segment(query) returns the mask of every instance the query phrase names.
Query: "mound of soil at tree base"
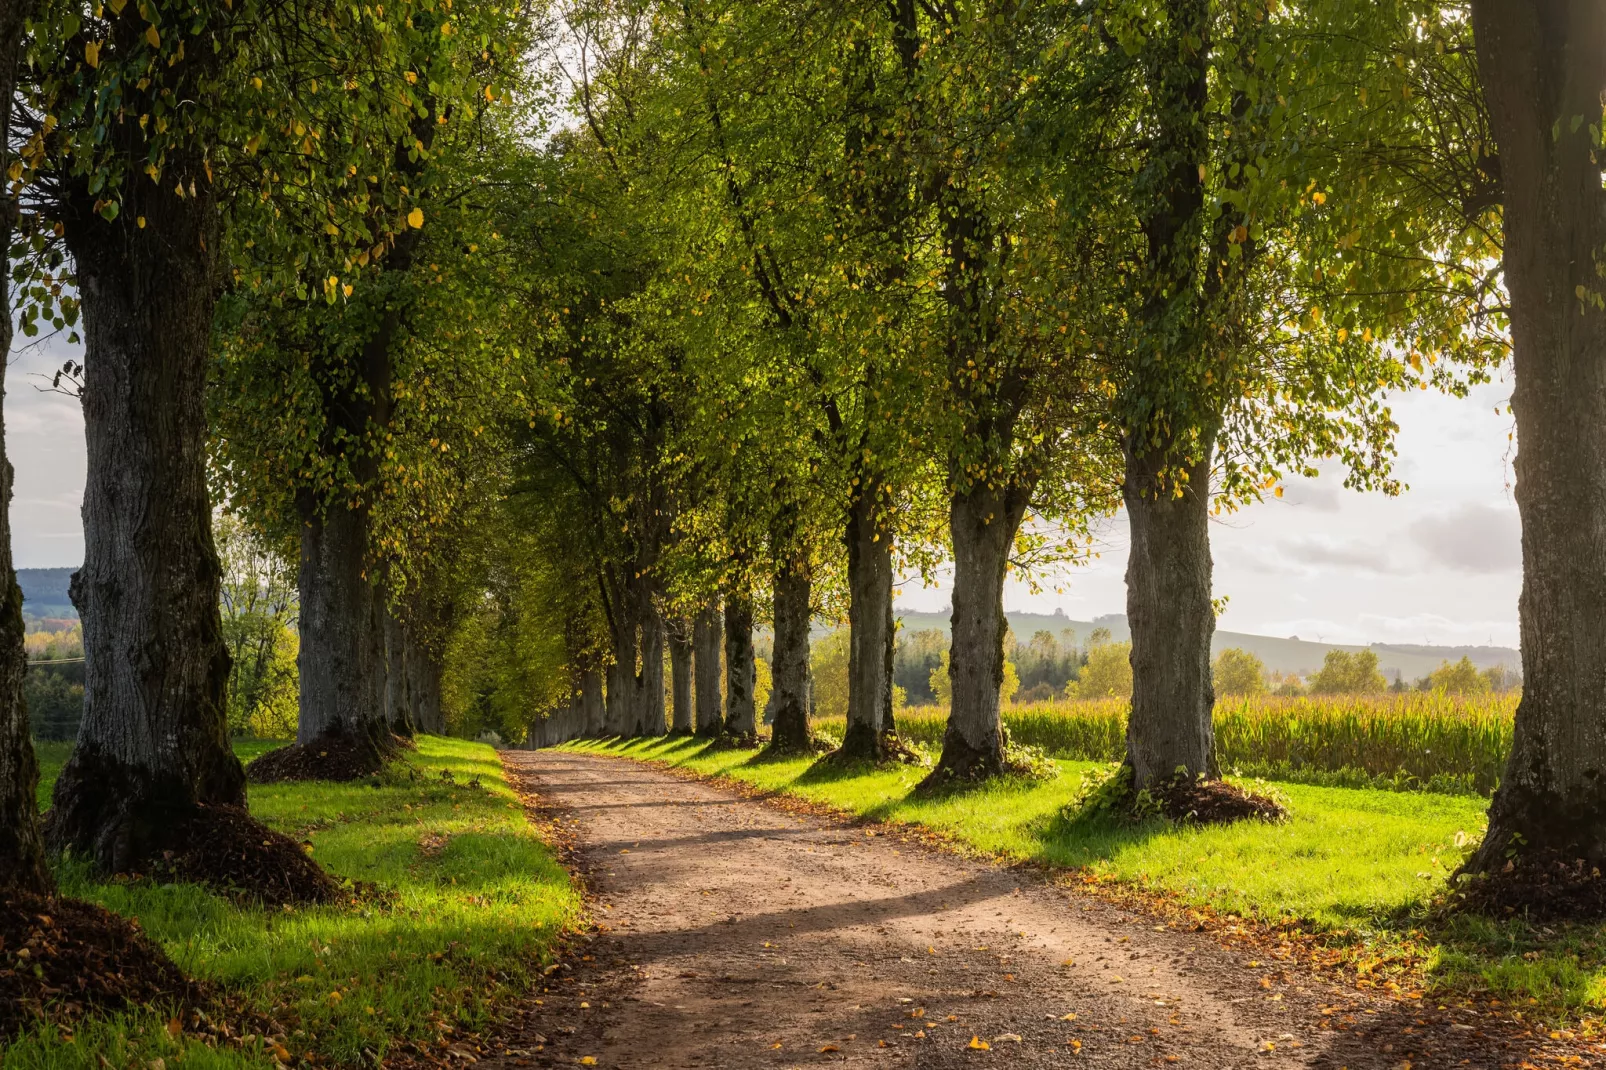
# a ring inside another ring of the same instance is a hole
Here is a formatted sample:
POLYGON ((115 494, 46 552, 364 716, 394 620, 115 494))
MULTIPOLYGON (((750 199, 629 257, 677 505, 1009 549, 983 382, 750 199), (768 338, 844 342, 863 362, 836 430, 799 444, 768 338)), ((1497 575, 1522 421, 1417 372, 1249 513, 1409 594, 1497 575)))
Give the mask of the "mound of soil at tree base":
POLYGON ((12 1036, 45 1018, 71 1019, 90 1008, 116 1011, 138 1006, 159 1004, 177 1009, 206 1002, 207 992, 203 985, 188 979, 156 944, 143 935, 135 923, 88 902, 12 891, 0 896, 0 1039, 12 1036))
POLYGON ((300 844, 251 817, 244 809, 225 806, 198 806, 166 825, 149 853, 147 876, 165 880, 199 883, 228 896, 257 900, 269 906, 326 904, 352 897, 309 856, 300 844))
POLYGON ((1219 779, 1195 779, 1187 777, 1177 777, 1149 788, 1149 794, 1159 805, 1163 814, 1174 820, 1200 824, 1223 824, 1249 819, 1280 821, 1287 816, 1285 809, 1274 800, 1248 792, 1219 779))
POLYGON ((249 782, 263 784, 315 780, 325 780, 347 782, 373 776, 383 768, 385 756, 381 755, 376 765, 374 749, 359 744, 357 740, 347 734, 331 734, 312 744, 292 744, 265 753, 245 766, 249 782))
POLYGON ((1458 880, 1450 901, 1452 907, 1497 918, 1520 915, 1531 921, 1606 919, 1606 877, 1599 866, 1586 860, 1568 857, 1552 850, 1530 850, 1509 860, 1501 870, 1489 874, 1465 875, 1458 880))

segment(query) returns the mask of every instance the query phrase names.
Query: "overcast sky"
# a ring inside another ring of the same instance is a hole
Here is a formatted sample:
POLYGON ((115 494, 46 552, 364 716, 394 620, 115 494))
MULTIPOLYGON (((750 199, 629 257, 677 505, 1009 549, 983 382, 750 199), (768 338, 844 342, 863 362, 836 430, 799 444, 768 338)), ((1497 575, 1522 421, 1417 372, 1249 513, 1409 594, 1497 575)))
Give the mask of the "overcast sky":
MULTIPOLYGON (((1410 392, 1393 400, 1399 432, 1399 473, 1410 488, 1398 498, 1345 491, 1339 477, 1293 482, 1281 501, 1270 501, 1212 524, 1216 593, 1230 598, 1222 629, 1333 642, 1484 643, 1517 644, 1516 603, 1520 582, 1519 524, 1511 493, 1509 383, 1495 382, 1458 401, 1429 392, 1410 392)), ((36 389, 67 355, 65 347, 54 344, 14 352, 7 371, 5 411, 7 450, 17 472, 12 514, 15 559, 19 567, 76 566, 83 555, 80 511, 85 458, 81 418, 76 400, 36 389)), ((1049 612, 1060 607, 1075 620, 1124 611, 1125 519, 1117 516, 1102 532, 1099 559, 1060 578, 1063 593, 1033 594, 1013 580, 1005 600, 1008 609, 1049 612)), ((925 610, 947 605, 948 591, 904 585, 899 604, 925 610)))

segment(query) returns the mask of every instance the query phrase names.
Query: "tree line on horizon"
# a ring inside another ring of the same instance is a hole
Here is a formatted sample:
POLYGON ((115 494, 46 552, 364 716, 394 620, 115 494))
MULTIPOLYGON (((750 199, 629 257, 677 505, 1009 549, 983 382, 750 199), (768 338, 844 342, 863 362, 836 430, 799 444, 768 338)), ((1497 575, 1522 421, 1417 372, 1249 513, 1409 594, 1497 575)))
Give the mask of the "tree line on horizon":
POLYGON ((440 730, 448 675, 469 665, 474 699, 620 736, 681 731, 758 739, 756 625, 769 623, 772 749, 810 752, 811 622, 845 620, 846 732, 830 760, 896 760, 894 578, 953 564, 947 731, 928 788, 1014 769, 999 709, 1007 668, 1003 583, 1082 556, 1091 522, 1122 509, 1130 528, 1127 771, 1132 792, 1215 777, 1210 517, 1262 499, 1327 462, 1353 487, 1396 493, 1390 391, 1465 388, 1512 360, 1524 553, 1523 692, 1511 765, 1471 872, 1500 872, 1515 849, 1540 860, 1604 855, 1606 733, 1592 651, 1606 626, 1603 536, 1606 306, 1595 265, 1606 240, 1598 164, 1606 58, 1566 45, 1606 29, 1598 1, 1096 0, 1063 5, 589 0, 554 9, 409 0, 380 9, 302 0, 144 0, 143 4, 9 3, 0 22, 8 251, 21 331, 80 335, 86 355, 56 379, 82 396, 88 446, 84 564, 72 583, 85 646, 83 719, 40 835, 22 678, 20 593, 6 585, 0 682, 0 857, 18 887, 49 887, 44 841, 113 873, 160 854, 168 828, 244 807, 246 772, 228 748, 228 678, 252 653, 225 634, 214 506, 296 561, 296 745, 253 765, 253 778, 346 775, 377 769, 414 730, 440 730))

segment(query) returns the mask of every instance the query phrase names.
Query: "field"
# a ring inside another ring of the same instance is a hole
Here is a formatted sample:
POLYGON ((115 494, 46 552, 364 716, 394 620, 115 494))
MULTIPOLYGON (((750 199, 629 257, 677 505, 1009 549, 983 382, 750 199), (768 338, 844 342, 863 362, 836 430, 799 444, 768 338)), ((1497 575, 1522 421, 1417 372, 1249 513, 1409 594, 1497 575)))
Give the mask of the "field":
MULTIPOLYGON (((436 1043, 487 1024, 498 1002, 521 990, 581 908, 576 891, 528 822, 490 746, 426 736, 378 785, 325 783, 252 787, 251 811, 276 829, 313 843, 313 856, 338 876, 377 883, 387 898, 358 905, 277 912, 242 908, 193 886, 95 882, 71 866, 58 873, 63 891, 135 918, 187 972, 219 985, 247 1009, 276 1019, 286 1028, 279 1042, 294 1055, 313 1053, 324 1063, 370 1066, 401 1041, 436 1043)), ((215 1050, 187 1036, 170 1037, 160 1011, 86 1021, 66 1037, 50 1029, 22 1039, 5 1052, 6 1070, 176 1064, 192 1069, 272 1066, 269 1041, 215 1050)), ((42 746, 43 798, 66 756, 65 744, 42 746)), ((275 744, 243 744, 243 758, 275 744)))
MULTIPOLYGON (((1488 795, 1494 790, 1510 747, 1517 692, 1461 698, 1436 693, 1410 692, 1399 694, 1281 698, 1267 696, 1219 701, 1214 716, 1218 761, 1224 771, 1239 775, 1330 786, 1374 787, 1488 795)), ((1005 706, 1003 718, 1012 742, 1042 749, 1049 757, 1082 761, 1116 761, 1123 755, 1127 702, 1113 699, 1005 706)), ((935 707, 907 707, 898 714, 900 735, 933 754, 940 746, 947 710, 935 707)), ((841 719, 818 721, 820 733, 839 739, 843 729, 841 719)))
POLYGON ((1074 816, 1066 811, 1094 762, 1058 760, 1056 776, 1046 781, 1002 780, 985 786, 926 797, 911 792, 926 770, 914 768, 827 770, 806 760, 762 761, 751 750, 710 749, 700 740, 660 739, 628 742, 575 743, 568 746, 666 763, 801 797, 867 818, 924 826, 975 852, 1008 861, 1047 864, 1101 885, 1140 889, 1197 908, 1315 932, 1323 946, 1350 959, 1369 984, 1422 986, 1441 998, 1472 998, 1559 1020, 1589 1022, 1606 1007, 1606 949, 1598 926, 1562 926, 1551 930, 1466 918, 1440 923, 1432 910, 1469 837, 1476 838, 1483 824, 1484 801, 1475 796, 1278 783, 1266 786, 1284 796, 1292 816, 1286 823, 1197 828, 1152 821, 1137 824, 1074 816))

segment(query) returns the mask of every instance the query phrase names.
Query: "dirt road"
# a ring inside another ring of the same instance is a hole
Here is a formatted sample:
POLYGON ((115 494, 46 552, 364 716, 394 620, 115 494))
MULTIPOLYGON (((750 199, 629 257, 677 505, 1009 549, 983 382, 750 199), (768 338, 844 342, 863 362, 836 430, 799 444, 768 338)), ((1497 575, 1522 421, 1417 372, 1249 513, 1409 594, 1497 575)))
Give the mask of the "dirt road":
POLYGON ((1372 1002, 1223 949, 1209 934, 1156 930, 1151 919, 1053 887, 1025 873, 968 861, 878 835, 872 829, 796 815, 630 761, 551 751, 505 753, 509 773, 575 832, 600 931, 585 957, 553 975, 502 1040, 512 1052, 480 1066, 576 1066, 693 1068, 1079 1066, 1403 1068, 1515 1066, 1545 1057, 1528 1038, 1484 1034, 1485 1022, 1417 1003, 1372 1002))

